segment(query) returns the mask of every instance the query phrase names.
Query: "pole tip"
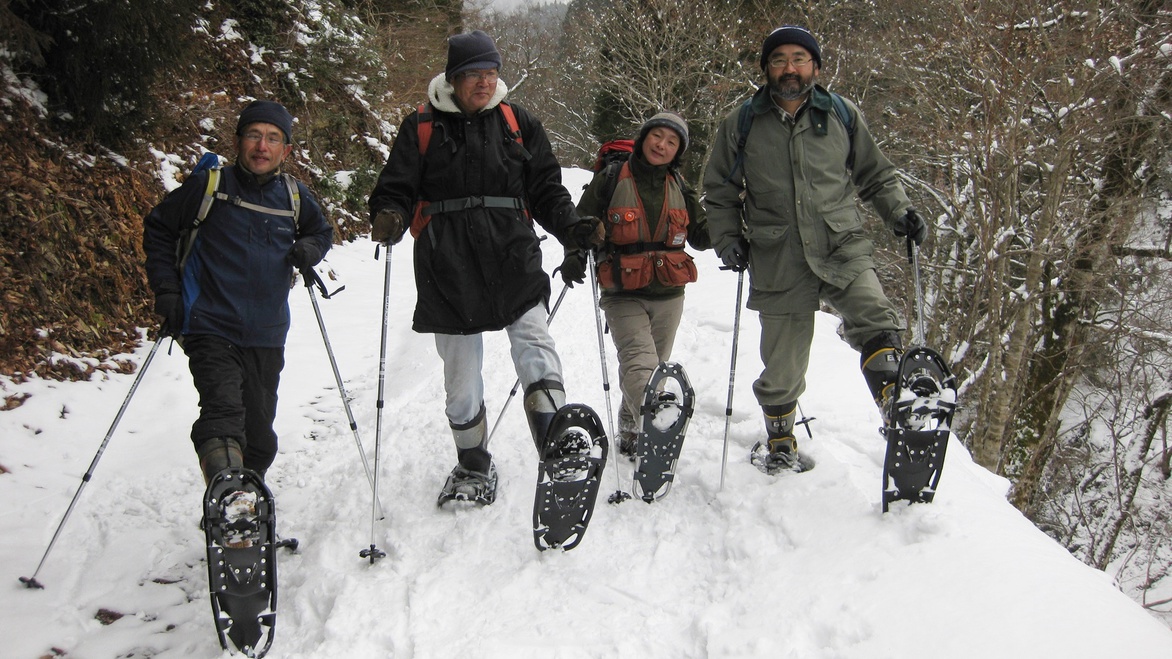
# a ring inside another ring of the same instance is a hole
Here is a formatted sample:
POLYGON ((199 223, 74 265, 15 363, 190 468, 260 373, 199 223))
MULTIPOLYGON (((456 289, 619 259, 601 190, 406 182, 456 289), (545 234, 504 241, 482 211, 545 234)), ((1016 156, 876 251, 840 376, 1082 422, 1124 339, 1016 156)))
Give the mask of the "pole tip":
POLYGON ((369 558, 370 563, 373 564, 378 559, 386 557, 386 553, 379 549, 373 544, 369 548, 360 551, 360 557, 365 558, 369 558))
POLYGON ((24 583, 27 588, 32 589, 42 589, 45 587, 34 577, 19 577, 19 580, 24 583))

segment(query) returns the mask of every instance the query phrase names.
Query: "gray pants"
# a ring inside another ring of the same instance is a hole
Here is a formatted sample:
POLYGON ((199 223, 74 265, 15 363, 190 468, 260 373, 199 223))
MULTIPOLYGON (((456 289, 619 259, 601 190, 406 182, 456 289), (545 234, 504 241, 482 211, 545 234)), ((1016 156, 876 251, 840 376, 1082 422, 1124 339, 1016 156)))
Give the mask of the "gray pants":
POLYGON ((645 388, 654 370, 660 362, 669 360, 683 309, 683 296, 665 299, 648 299, 614 296, 603 296, 600 301, 617 351, 623 404, 620 420, 624 413, 631 421, 639 418, 645 388))
MULTIPOLYGON (((761 331, 760 353, 765 368, 752 387, 760 405, 780 405, 797 401, 805 389, 805 374, 808 368, 815 321, 814 312, 780 313, 760 312, 761 331)), ((871 338, 884 331, 902 331, 903 326, 896 310, 884 293, 874 270, 867 270, 843 290, 823 283, 819 291, 820 299, 834 307, 842 317, 845 338, 852 347, 858 350, 871 338)))
MULTIPOLYGON (((455 426, 466 425, 479 414, 484 398, 484 388, 482 376, 483 356, 483 340, 481 334, 463 335, 435 334, 436 349, 444 364, 444 378, 446 398, 445 412, 450 424, 455 426)), ((547 326, 547 314, 543 305, 537 304, 505 329, 511 344, 511 357, 523 388, 542 379, 562 382, 562 367, 547 326)))

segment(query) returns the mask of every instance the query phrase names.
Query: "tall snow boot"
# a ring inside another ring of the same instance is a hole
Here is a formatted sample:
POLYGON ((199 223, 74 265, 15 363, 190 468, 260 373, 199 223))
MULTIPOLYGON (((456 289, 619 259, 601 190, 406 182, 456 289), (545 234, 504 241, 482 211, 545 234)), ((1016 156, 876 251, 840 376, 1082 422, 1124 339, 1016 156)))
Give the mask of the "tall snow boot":
POLYGON ((206 486, 215 475, 228 468, 243 468, 243 462, 242 451, 236 439, 221 437, 205 440, 197 449, 200 466, 206 486))
POLYGON ((469 470, 487 473, 492 463, 491 453, 487 449, 487 433, 486 410, 483 401, 480 410, 471 422, 463 424, 456 424, 449 421, 457 449, 459 464, 469 470))
POLYGON ((765 473, 772 475, 790 471, 795 472, 803 472, 814 468, 815 461, 807 455, 799 453, 797 442, 793 431, 796 424, 797 401, 778 405, 762 405, 767 436, 766 440, 755 445, 750 456, 751 462, 765 473))
POLYGON ((885 331, 874 337, 862 346, 860 367, 875 402, 884 418, 885 424, 888 422, 889 400, 897 379, 902 351, 902 343, 899 336, 895 332, 885 331))
POLYGON ((540 456, 545 446, 546 436, 555 415, 558 410, 565 405, 565 395, 563 383, 557 381, 544 379, 533 383, 526 387, 525 391, 524 406, 532 437, 540 456))
POLYGON ((762 409, 766 428, 768 454, 766 458, 766 463, 770 471, 793 468, 797 464, 798 454, 797 441, 793 431, 796 419, 796 411, 797 401, 779 405, 763 405, 762 409))
POLYGON ((487 434, 486 411, 483 402, 480 409, 472 421, 464 424, 456 424, 449 422, 457 448, 458 462, 449 475, 436 503, 441 506, 448 501, 469 501, 483 505, 490 505, 494 502, 498 480, 491 454, 487 449, 487 434))

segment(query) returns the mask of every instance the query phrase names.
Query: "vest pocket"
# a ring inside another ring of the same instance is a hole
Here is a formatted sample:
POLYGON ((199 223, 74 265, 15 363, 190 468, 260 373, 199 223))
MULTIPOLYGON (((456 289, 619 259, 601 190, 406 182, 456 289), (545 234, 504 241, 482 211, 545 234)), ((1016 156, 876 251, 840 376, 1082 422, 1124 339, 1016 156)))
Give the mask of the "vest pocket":
POLYGON ((609 241, 616 244, 631 244, 639 241, 639 212, 637 208, 610 208, 607 214, 607 218, 609 225, 609 241))
POLYGON ((635 290, 643 288, 650 284, 653 276, 653 260, 650 254, 644 253, 637 253, 628 255, 616 254, 598 264, 598 277, 600 285, 605 289, 614 290, 635 290))
POLYGON ((680 287, 696 281, 698 277, 698 271, 691 256, 682 250, 655 253, 655 273, 659 282, 665 286, 680 287))
POLYGON ((683 209, 670 209, 668 215, 668 225, 664 241, 667 246, 671 248, 679 248, 684 246, 687 238, 687 228, 689 223, 689 219, 687 211, 683 209))

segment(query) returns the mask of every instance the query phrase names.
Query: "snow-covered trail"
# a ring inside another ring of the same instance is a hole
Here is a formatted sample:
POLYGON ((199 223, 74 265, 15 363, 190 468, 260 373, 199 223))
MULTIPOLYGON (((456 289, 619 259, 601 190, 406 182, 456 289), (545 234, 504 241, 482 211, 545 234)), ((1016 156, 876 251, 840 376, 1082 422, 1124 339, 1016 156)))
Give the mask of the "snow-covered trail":
MULTIPOLYGON (((409 331, 415 293, 408 248, 394 250, 386 389, 379 453, 381 498, 387 517, 374 523, 374 543, 389 555, 372 565, 357 554, 371 544, 371 494, 306 291, 292 290, 294 325, 286 352, 278 424, 282 450, 267 478, 278 500, 279 530, 302 541, 300 553, 279 555, 280 603, 273 657, 804 657, 1037 657, 1168 656, 1172 634, 1114 588, 1108 577, 1083 565, 1037 530, 1004 500, 1006 482, 973 464, 963 446, 953 439, 936 503, 880 513, 880 422, 858 370, 858 356, 836 336, 836 319, 820 313, 803 412, 817 418, 805 446, 819 462, 812 473, 775 478, 760 474, 746 459, 763 426, 749 386, 759 370, 757 314, 743 312, 729 458, 722 492, 720 480, 736 276, 719 270, 712 252, 697 256, 702 279, 689 287, 674 357, 686 366, 699 400, 671 494, 659 503, 604 503, 615 488, 630 489, 631 467, 610 462, 596 514, 581 545, 572 551, 537 552, 530 532, 537 459, 518 400, 513 401, 491 445, 501 478, 498 501, 488 508, 439 509, 434 500, 456 457, 443 411, 442 373, 430 336, 409 331)), ((188 437, 197 406, 182 350, 160 350, 39 577, 46 590, 26 590, 16 578, 30 575, 135 376, 110 374, 85 383, 3 382, 5 395, 31 393, 22 406, 0 414, 0 502, 0 558, 7 574, 0 582, 0 657, 38 657, 58 647, 67 657, 217 657, 198 520, 202 483, 188 437), (101 608, 125 615, 107 626, 95 618, 101 608)), ((384 264, 367 240, 332 250, 328 264, 346 290, 319 303, 368 456, 373 465, 384 264)), ((570 290, 551 327, 564 363, 568 397, 606 414, 589 286, 570 290)), ((486 394, 489 420, 495 421, 515 379, 503 333, 486 335, 486 394)), ((613 346, 605 339, 616 411, 617 377, 613 346)), ((551 239, 544 244, 547 271, 561 259, 551 239)), ((582 173, 570 170, 567 188, 580 190, 582 173)))

